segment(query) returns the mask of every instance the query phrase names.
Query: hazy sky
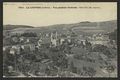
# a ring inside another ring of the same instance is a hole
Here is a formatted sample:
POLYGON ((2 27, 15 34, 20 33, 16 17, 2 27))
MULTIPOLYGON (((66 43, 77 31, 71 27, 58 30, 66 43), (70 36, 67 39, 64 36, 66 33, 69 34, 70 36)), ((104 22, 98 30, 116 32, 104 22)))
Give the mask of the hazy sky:
POLYGON ((76 2, 72 3, 19 3, 12 3, 4 2, 3 7, 3 22, 4 26, 5 24, 22 25, 29 25, 37 27, 40 26, 44 26, 56 24, 64 24, 75 23, 83 21, 93 21, 91 22, 100 21, 117 20, 117 3, 115 2, 104 2, 94 3, 96 2, 86 3, 85 2, 83 3, 79 2, 75 3, 76 2), (52 7, 56 7, 69 7, 67 6, 72 7, 78 7, 77 9, 75 8, 70 8, 58 9, 52 7), (29 8, 28 10, 28 7, 42 7, 44 8, 29 8), (50 7, 49 9, 44 7, 50 7), (24 7, 25 8, 20 8, 20 7, 24 7), (91 7, 93 8, 88 8, 91 7))

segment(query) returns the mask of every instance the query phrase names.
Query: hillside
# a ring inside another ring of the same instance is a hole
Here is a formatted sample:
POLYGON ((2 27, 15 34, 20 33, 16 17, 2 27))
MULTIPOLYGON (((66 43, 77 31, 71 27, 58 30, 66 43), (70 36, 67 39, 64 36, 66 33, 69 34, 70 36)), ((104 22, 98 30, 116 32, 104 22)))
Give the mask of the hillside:
POLYGON ((19 31, 22 32, 37 32, 35 33, 44 32, 42 33, 47 32, 58 31, 58 33, 65 33, 69 30, 71 30, 76 33, 78 34, 85 33, 89 34, 89 33, 93 34, 91 33, 100 33, 113 32, 115 28, 116 30, 117 28, 117 22, 116 20, 112 20, 112 21, 97 22, 88 22, 88 21, 76 23, 70 24, 60 24, 47 26, 35 27, 30 26, 16 25, 4 25, 4 30, 12 30, 11 32, 15 33, 19 33, 19 31))
POLYGON ((20 25, 4 25, 3 28, 3 30, 10 30, 18 28, 34 28, 32 26, 20 25))

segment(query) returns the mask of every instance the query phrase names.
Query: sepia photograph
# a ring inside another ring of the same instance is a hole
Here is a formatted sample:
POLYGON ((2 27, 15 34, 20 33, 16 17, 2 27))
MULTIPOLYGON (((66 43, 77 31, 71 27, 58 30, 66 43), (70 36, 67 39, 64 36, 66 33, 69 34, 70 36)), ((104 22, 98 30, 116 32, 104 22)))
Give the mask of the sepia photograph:
POLYGON ((3 78, 15 78, 24 77, 26 78, 31 77, 35 77, 39 78, 44 77, 57 77, 92 78, 102 77, 109 78, 117 78, 118 73, 117 62, 117 6, 117 2, 3 2, 3 78))

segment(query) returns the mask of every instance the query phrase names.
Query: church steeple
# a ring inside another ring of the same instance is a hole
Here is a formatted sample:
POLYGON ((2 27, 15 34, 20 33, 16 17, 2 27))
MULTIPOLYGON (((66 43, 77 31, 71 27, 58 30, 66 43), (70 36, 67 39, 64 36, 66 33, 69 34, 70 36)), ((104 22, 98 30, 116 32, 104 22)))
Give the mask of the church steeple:
POLYGON ((57 46, 57 35, 58 35, 56 31, 55 33, 51 33, 51 41, 52 45, 57 46))

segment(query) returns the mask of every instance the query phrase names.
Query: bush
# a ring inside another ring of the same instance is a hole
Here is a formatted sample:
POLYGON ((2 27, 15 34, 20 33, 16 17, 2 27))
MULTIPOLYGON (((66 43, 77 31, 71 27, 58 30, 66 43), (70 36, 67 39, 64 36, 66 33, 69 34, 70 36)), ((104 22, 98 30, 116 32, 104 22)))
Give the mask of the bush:
POLYGON ((106 46, 98 44, 93 48, 94 53, 95 52, 101 52, 109 58, 114 58, 116 55, 116 53, 114 49, 111 49, 106 46))
POLYGON ((31 33, 25 33, 21 34, 21 36, 28 37, 37 37, 37 34, 35 33, 29 32, 31 33))

